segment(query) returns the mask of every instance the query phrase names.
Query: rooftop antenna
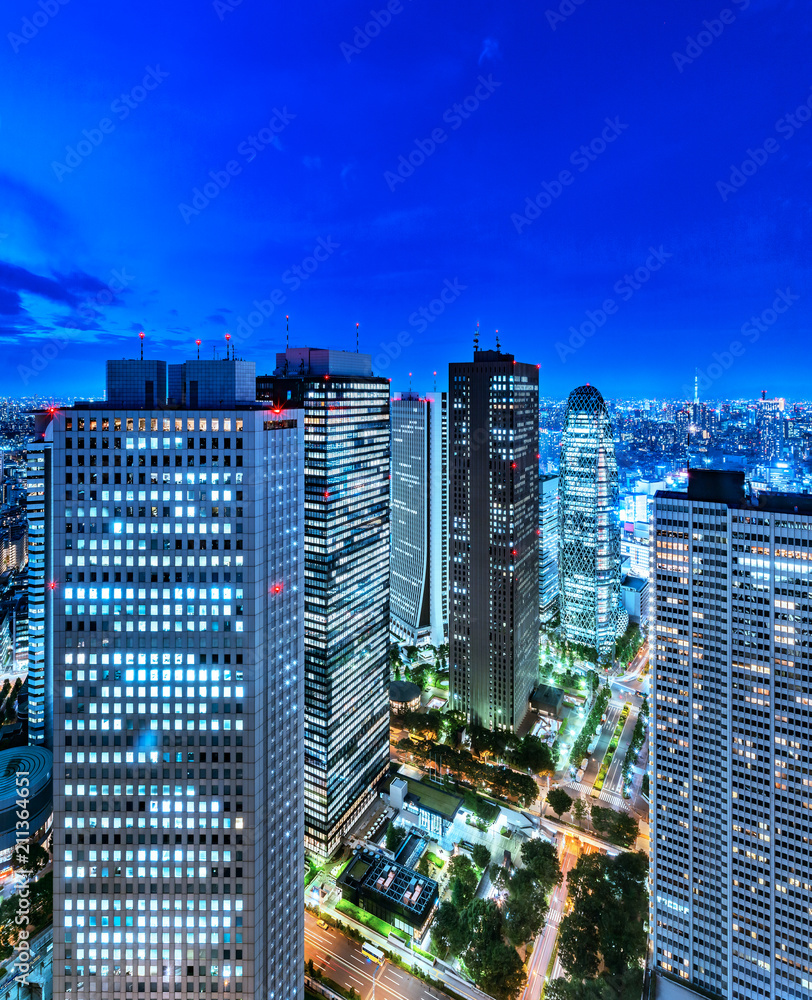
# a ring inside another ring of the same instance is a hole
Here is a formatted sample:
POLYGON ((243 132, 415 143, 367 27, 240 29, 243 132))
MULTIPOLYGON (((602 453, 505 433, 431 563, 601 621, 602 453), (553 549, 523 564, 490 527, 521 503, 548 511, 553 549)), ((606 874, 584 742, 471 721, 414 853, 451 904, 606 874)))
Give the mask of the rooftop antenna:
POLYGON ((226 360, 230 359, 229 358, 229 348, 231 337, 230 333, 225 333, 226 347, 226 360))
POLYGON ((286 315, 286 352, 289 348, 289 315, 286 315))
POLYGON ((144 359, 143 354, 144 339, 145 335, 143 331, 139 332, 140 344, 140 360, 143 362, 144 359))
POLYGON ((409 372, 409 391, 411 395, 412 389, 412 374, 413 373, 409 372))
POLYGON ((497 328, 496 333, 496 350, 498 354, 500 351, 499 333, 497 328))
POLYGON ((436 393, 436 379, 437 373, 438 372, 434 371, 434 390, 436 393))
POLYGON ((699 401, 698 375, 698 368, 695 368, 695 386, 694 401, 695 405, 698 405, 699 401))
POLYGON ((202 340, 198 339, 195 341, 197 348, 197 360, 201 359, 200 358, 200 349, 201 341, 202 340))
POLYGON ((477 352, 479 348, 479 323, 477 320, 474 337, 474 351, 477 352))
POLYGON ((359 353, 359 327, 360 325, 357 321, 356 326, 356 353, 359 353))

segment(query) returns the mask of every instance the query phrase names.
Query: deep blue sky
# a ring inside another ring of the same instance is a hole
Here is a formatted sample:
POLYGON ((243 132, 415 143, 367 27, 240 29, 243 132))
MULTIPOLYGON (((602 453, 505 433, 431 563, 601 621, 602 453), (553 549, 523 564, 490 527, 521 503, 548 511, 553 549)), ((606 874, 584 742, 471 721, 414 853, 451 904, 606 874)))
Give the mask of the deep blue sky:
POLYGON ((572 2, 567 18, 551 17, 559 3, 400 0, 388 24, 356 54, 347 48, 370 18, 370 2, 279 4, 262 0, 123 3, 43 0, 49 19, 35 0, 4 3, 0 103, 0 389, 9 395, 101 392, 104 357, 137 356, 137 330, 147 330, 147 354, 177 361, 193 354, 197 336, 205 357, 277 288, 286 298, 238 349, 266 372, 284 341, 284 314, 291 314, 291 343, 354 348, 356 320, 361 323, 361 345, 400 389, 411 369, 416 387, 430 388, 433 370, 470 355, 474 324, 481 322, 483 346, 491 346, 498 326, 503 347, 541 366, 542 393, 562 395, 587 380, 609 395, 675 395, 736 339, 745 348, 706 394, 809 396, 810 312, 809 248, 812 120, 790 136, 775 124, 812 96, 809 7, 800 0, 572 2), (618 306, 600 330, 562 361, 556 348, 608 297, 618 306), (514 215, 567 168, 574 180, 519 234, 514 215), (723 199, 718 183, 771 136, 777 145, 743 186, 723 199), (178 208, 231 160, 240 170, 197 216, 178 208), (752 342, 742 337, 742 324, 772 306, 778 288, 800 297, 752 342), (446 139, 402 184, 385 177, 438 127, 446 139), (692 62, 673 58, 725 8, 734 18, 692 62), (612 289, 649 258, 651 246, 671 255, 634 294, 612 289), (600 136, 608 118, 623 128, 594 162, 570 162, 572 152, 600 136), (310 255, 320 239, 332 249, 299 288, 288 271, 310 255), (476 91, 479 77, 492 81, 480 106, 464 121, 444 112, 476 91), (449 303, 423 333, 408 319, 445 289, 449 303), (247 140, 272 121, 282 130, 249 163, 247 140), (66 158, 85 135, 100 141, 81 161, 66 158), (104 304, 115 271, 127 282, 113 304, 104 304), (384 352, 403 330, 409 343, 391 362, 384 352), (150 67, 152 91, 139 90, 150 67))

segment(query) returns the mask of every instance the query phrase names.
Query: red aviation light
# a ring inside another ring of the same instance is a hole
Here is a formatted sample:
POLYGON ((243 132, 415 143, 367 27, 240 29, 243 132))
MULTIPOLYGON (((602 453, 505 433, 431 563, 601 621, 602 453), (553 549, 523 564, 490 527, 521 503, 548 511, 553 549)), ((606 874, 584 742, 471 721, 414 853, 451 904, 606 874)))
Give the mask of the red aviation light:
POLYGON ((280 583, 274 583, 271 588, 271 593, 276 594, 280 593, 283 589, 283 585, 280 583))
POLYGON ((49 590, 53 591, 57 589, 57 582, 54 580, 50 580, 47 585, 49 590))

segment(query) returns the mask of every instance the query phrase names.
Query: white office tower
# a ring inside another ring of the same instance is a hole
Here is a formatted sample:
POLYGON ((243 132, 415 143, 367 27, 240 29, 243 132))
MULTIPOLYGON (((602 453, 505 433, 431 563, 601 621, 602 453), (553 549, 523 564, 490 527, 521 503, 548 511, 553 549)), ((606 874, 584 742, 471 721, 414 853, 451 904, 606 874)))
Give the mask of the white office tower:
POLYGON ((666 980, 661 996, 694 996, 673 982, 696 988, 702 995, 740 1000, 806 998, 812 996, 812 877, 810 870, 812 826, 809 735, 812 650, 810 643, 810 561, 812 554, 812 499, 808 496, 764 493, 756 506, 745 500, 743 473, 690 471, 688 493, 657 492, 654 505, 652 575, 654 590, 653 634, 652 861, 651 926, 654 970, 666 980))
POLYGON ((559 476, 539 475, 539 515, 540 549, 539 595, 540 619, 543 623, 548 623, 554 618, 558 610, 559 584, 559 476))
POLYGON ((303 431, 299 415, 267 409, 255 402, 253 363, 225 360, 186 363, 183 407, 167 405, 164 362, 108 362, 107 401, 37 415, 37 433, 49 450, 44 483, 50 511, 46 558, 52 573, 45 620, 54 677, 54 998, 130 999, 138 996, 296 999, 302 995, 303 939, 303 565, 302 561, 303 431))
POLYGON ((398 641, 413 645, 431 644, 437 647, 446 642, 448 626, 448 582, 447 393, 432 393, 421 397, 418 393, 397 393, 391 403, 391 477, 390 626, 393 637, 398 641))

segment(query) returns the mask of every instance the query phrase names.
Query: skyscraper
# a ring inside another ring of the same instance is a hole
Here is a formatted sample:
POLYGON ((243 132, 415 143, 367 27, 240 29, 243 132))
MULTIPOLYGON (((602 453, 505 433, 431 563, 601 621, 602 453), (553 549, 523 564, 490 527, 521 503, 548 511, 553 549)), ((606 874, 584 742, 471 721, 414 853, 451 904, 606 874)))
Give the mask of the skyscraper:
POLYGON ((391 402, 391 569, 390 620, 392 634, 400 641, 415 645, 428 642, 437 647, 446 642, 448 627, 448 550, 447 393, 432 393, 422 397, 417 392, 395 394, 391 402))
POLYGON ((559 559, 561 623, 567 640, 588 646, 600 651, 611 649, 618 627, 620 588, 620 541, 618 520, 618 477, 611 423, 603 397, 595 387, 585 384, 569 395, 562 438, 559 477, 559 497, 560 555, 559 559))
POLYGON ((809 556, 812 551, 812 500, 809 496, 762 494, 756 506, 745 498, 743 473, 690 471, 688 493, 657 492, 653 517, 653 698, 651 774, 652 800, 652 933, 655 970, 710 995, 738 1000, 806 998, 812 995, 812 887, 810 883, 809 692, 812 681, 809 556))
POLYGON ((528 709, 529 699, 538 677, 539 612, 538 367, 516 362, 511 354, 474 350, 474 361, 449 365, 450 584, 451 594, 449 631, 451 700, 453 706, 477 724, 493 729, 517 730, 528 709))
POLYGON ((273 401, 273 407, 303 412, 305 428, 305 847, 316 855, 329 856, 375 797, 377 784, 387 772, 389 763, 389 420, 389 380, 372 375, 370 355, 320 349, 292 348, 278 355, 275 375, 257 378, 257 396, 273 401))
POLYGON ((110 1000, 140 995, 301 997, 303 953, 303 567, 302 563, 303 429, 298 414, 272 412, 255 403, 253 363, 232 360, 186 363, 188 399, 195 384, 196 406, 168 406, 164 362, 117 361, 107 364, 107 402, 84 403, 36 417, 37 438, 47 449, 43 483, 46 506, 45 563, 49 570, 44 627, 53 662, 54 844, 54 996, 62 1000, 83 991, 110 1000))
POLYGON ((539 512, 540 556, 539 591, 540 621, 549 623, 554 617, 558 609, 559 583, 559 476, 540 476, 539 487, 540 507, 539 512))

